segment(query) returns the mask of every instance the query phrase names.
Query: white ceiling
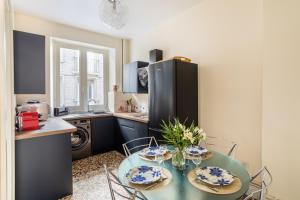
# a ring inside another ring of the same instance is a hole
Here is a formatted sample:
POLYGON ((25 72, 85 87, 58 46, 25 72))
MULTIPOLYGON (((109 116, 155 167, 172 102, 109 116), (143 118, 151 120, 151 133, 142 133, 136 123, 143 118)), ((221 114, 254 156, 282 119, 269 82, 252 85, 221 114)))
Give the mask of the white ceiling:
POLYGON ((101 0, 13 0, 13 4, 16 11, 27 14, 39 17, 53 21, 73 26, 89 30, 121 37, 130 38, 139 33, 150 30, 158 24, 167 19, 178 14, 183 11, 199 3, 202 0, 125 0, 128 6, 128 21, 125 27, 119 30, 110 29, 101 22, 98 16, 98 9, 101 0))

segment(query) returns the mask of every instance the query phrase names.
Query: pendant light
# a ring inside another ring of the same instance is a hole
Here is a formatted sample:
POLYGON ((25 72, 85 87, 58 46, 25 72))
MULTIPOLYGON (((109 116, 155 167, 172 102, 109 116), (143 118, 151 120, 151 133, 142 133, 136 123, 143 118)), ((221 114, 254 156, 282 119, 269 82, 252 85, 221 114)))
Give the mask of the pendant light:
POLYGON ((101 0, 100 4, 99 13, 100 18, 103 23, 111 28, 118 29, 120 29, 126 24, 127 20, 127 14, 128 10, 127 6, 124 2, 124 0, 101 0))

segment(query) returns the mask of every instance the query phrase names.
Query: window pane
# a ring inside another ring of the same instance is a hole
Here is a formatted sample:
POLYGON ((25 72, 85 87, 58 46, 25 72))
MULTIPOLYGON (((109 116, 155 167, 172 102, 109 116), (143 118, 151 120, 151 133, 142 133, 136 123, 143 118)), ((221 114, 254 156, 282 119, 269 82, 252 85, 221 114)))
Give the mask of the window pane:
POLYGON ((79 50, 76 50, 64 48, 60 48, 60 106, 79 106, 80 104, 80 94, 79 90, 80 86, 80 82, 79 55, 79 50))
POLYGON ((103 68, 103 54, 91 52, 87 52, 87 62, 88 68, 87 66, 88 76, 88 85, 87 83, 88 91, 88 96, 89 104, 92 105, 103 105, 104 103, 104 82, 103 73, 104 75, 103 68))

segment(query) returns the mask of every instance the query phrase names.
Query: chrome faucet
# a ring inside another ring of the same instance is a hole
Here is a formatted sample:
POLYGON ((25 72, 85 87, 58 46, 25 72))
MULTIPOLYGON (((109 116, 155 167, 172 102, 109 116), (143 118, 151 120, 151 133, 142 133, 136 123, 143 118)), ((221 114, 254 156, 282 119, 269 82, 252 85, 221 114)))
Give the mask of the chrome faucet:
POLYGON ((95 99, 89 99, 88 102, 88 112, 93 112, 95 110, 90 110, 90 102, 94 102, 96 104, 97 103, 95 99))

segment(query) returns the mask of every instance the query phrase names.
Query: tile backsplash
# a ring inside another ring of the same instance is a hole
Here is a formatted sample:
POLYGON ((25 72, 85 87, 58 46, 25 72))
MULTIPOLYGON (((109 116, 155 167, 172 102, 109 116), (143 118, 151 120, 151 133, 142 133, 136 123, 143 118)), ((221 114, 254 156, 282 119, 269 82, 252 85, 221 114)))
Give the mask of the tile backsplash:
POLYGON ((16 97, 16 102, 19 106, 20 105, 27 102, 31 100, 37 100, 41 102, 46 102, 44 103, 50 104, 49 96, 46 94, 17 94, 16 97))
POLYGON ((148 113, 148 94, 132 94, 132 96, 135 102, 136 102, 136 107, 137 105, 138 109, 139 112, 148 113))
MULTIPOLYGON (((132 97, 132 102, 134 106, 134 110, 137 112, 141 112, 146 113, 148 112, 148 94, 128 94, 120 92, 109 92, 108 95, 108 107, 110 112, 119 112, 119 109, 122 105, 126 112, 127 107, 126 104, 126 100, 128 100, 132 97)), ((42 102, 48 103, 50 105, 49 95, 45 94, 26 94, 19 95, 19 93, 16 97, 17 104, 21 105, 21 104, 26 102, 30 100, 38 100, 42 102)))
POLYGON ((148 111, 148 94, 128 94, 120 92, 109 92, 108 97, 109 106, 109 110, 112 112, 127 112, 127 106, 126 101, 130 99, 132 99, 133 106, 133 110, 136 112, 140 112, 147 113, 148 111), (119 108, 123 108, 123 110, 121 109, 119 108))

